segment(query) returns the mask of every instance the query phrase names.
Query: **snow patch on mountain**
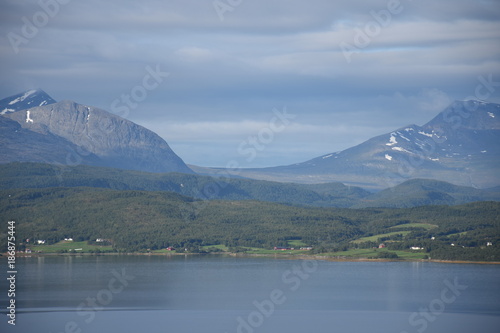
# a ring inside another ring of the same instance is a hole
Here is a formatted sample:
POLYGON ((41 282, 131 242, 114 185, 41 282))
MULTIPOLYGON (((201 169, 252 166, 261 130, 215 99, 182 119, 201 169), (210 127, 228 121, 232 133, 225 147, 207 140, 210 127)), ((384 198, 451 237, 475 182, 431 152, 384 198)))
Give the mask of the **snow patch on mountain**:
POLYGON ((57 102, 42 90, 30 90, 23 93, 17 94, 0 100, 0 114, 3 115, 35 107, 56 103, 57 102))
POLYGON ((0 113, 2 115, 6 114, 7 113, 14 112, 15 110, 16 109, 4 108, 0 113))
POLYGON ((409 142, 411 142, 411 140, 406 137, 399 132, 396 133, 399 134, 400 137, 405 140, 409 142))
POLYGON ((421 131, 417 132, 422 135, 427 136, 432 138, 433 136, 433 134, 431 134, 421 131))
POLYGON ((391 133, 389 141, 390 142, 385 144, 388 146, 392 146, 398 143, 396 139, 396 135, 395 133, 391 133))
POLYGON ((36 93, 36 90, 31 90, 29 91, 28 91, 21 96, 13 100, 8 103, 10 105, 12 105, 16 103, 24 101, 26 98, 35 93, 36 93))
POLYGON ((33 119, 30 118, 30 112, 28 109, 26 112, 26 123, 33 123, 33 119))
POLYGON ((413 153, 401 147, 392 147, 392 150, 403 152, 405 152, 411 154, 413 153))

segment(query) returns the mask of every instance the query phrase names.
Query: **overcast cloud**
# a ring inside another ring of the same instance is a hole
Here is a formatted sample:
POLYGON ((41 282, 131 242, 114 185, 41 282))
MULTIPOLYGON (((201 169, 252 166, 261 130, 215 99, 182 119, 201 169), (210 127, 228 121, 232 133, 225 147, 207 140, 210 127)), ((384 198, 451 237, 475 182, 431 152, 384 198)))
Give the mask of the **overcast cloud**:
MULTIPOLYGON (((412 123, 423 125, 452 101, 473 96, 480 76, 500 82, 500 1, 476 0, 386 0, 357 1, 353 0, 220 0, 217 12, 213 0, 145 0, 141 1, 49 0, 33 1, 1 0, 0 15, 1 98, 32 88, 41 88, 57 100, 69 99, 115 112, 122 106, 121 96, 144 84, 144 77, 152 70, 162 72, 158 82, 148 81, 147 95, 120 115, 159 133, 185 162, 205 166, 225 166, 228 161, 236 160, 243 166, 253 167, 291 164, 350 147, 372 137, 412 123), (275 116, 274 110, 284 109, 296 117, 266 142, 256 158, 250 161, 238 153, 238 146, 250 137, 263 133, 275 116), (26 28, 27 21, 35 24, 36 32, 26 28), (40 3, 48 4, 45 15, 40 3)), ((500 85, 488 97, 489 101, 500 102, 500 85)))

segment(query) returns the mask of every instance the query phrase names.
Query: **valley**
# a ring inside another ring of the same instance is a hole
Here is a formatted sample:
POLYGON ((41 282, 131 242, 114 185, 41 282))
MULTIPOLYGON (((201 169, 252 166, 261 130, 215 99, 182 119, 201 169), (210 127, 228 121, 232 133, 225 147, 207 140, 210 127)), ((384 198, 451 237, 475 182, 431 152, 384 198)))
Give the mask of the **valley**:
POLYGON ((500 196, 498 176, 498 149, 500 105, 475 101, 455 102, 424 126, 411 125, 367 141, 355 147, 291 166, 257 169, 241 169, 237 178, 225 170, 186 165, 158 135, 136 124, 100 109, 68 101, 57 102, 41 90, 33 90, 0 101, 2 133, 0 167, 0 218, 17 221, 22 251, 28 250, 32 253, 221 253, 281 255, 289 254, 347 258, 470 260, 477 261, 500 261, 500 196))

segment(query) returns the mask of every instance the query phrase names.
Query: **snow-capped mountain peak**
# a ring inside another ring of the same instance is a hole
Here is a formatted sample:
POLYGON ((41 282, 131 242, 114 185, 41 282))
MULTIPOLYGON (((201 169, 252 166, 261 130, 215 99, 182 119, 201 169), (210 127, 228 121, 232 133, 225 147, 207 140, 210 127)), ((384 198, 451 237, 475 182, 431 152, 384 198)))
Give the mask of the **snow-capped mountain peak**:
POLYGON ((35 107, 56 103, 56 101, 41 89, 35 90, 29 90, 25 92, 8 97, 4 99, 0 100, 0 114, 4 115, 10 113, 35 107))
POLYGON ((305 162, 292 165, 257 170, 253 169, 251 174, 240 173, 244 176, 269 180, 281 180, 297 182, 333 182, 337 181, 358 186, 377 189, 390 187, 409 179, 416 178, 438 179, 460 185, 483 187, 499 186, 500 145, 500 104, 474 100, 454 102, 429 122, 421 126, 409 125, 370 139, 360 144, 337 153, 325 155, 305 162))

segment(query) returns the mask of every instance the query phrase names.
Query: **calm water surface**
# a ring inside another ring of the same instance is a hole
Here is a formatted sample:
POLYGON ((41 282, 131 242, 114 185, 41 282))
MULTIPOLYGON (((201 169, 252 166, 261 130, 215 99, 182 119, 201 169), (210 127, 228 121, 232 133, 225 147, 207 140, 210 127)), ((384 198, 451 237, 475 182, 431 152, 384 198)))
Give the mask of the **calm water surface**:
POLYGON ((2 260, 0 300, 3 313, 0 325, 0 332, 177 332, 237 333, 368 332, 440 332, 500 332, 500 265, 418 263, 414 262, 336 262, 274 259, 270 258, 237 258, 222 256, 84 256, 77 257, 58 256, 17 258, 16 303, 17 307, 16 326, 8 325, 6 313, 8 287, 6 261, 2 260))

